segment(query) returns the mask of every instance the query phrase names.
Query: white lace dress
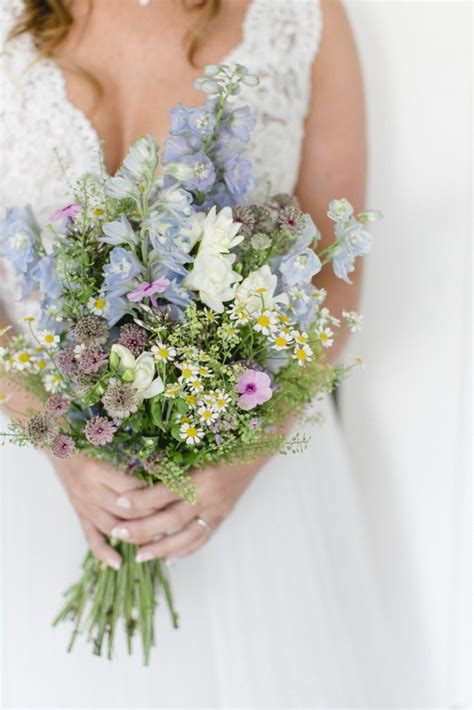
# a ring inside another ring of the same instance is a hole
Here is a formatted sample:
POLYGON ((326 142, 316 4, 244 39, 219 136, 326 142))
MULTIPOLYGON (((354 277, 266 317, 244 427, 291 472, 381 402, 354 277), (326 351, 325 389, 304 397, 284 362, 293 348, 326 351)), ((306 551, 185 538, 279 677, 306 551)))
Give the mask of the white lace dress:
MULTIPOLYGON (((314 429, 307 453, 293 457, 275 457, 262 471, 209 544, 192 557, 179 561, 173 571, 175 592, 181 620, 181 630, 171 630, 164 608, 156 629, 158 645, 149 668, 142 668, 139 647, 130 659, 122 646, 114 663, 92 656, 90 648, 80 642, 71 656, 64 652, 69 629, 52 630, 50 623, 60 603, 60 592, 76 578, 85 546, 76 518, 45 458, 35 451, 7 448, 3 453, 3 702, 6 707, 42 708, 165 707, 367 707, 384 665, 378 649, 384 629, 358 506, 357 493, 332 405, 324 401, 325 426, 314 429)), ((96 168, 99 140, 87 118, 68 101, 61 72, 51 60, 32 63, 34 52, 30 39, 24 36, 8 45, 0 70, 2 101, 2 207, 31 203, 41 218, 69 201, 68 188, 55 155, 57 148, 70 177, 96 168)), ((250 148, 260 191, 270 182, 274 191, 293 191, 296 182, 309 97, 311 65, 319 44, 322 20, 317 0, 252 0, 247 13, 241 43, 224 61, 239 61, 261 77, 260 87, 247 92, 246 98, 259 117, 250 148)), ((6 35, 22 2, 2 0, 1 29, 6 35)), ((18 303, 10 280, 2 281, 6 305, 18 316, 30 305, 18 303)))

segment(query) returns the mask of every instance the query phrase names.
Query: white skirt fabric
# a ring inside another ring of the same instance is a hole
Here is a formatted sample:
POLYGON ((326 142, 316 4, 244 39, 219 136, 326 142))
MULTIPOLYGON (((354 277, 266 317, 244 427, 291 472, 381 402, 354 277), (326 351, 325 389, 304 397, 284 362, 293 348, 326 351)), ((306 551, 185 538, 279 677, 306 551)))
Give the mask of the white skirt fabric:
POLYGON ((386 632, 358 505, 358 488, 347 459, 331 400, 323 401, 325 424, 311 426, 312 441, 304 454, 276 457, 262 470, 228 519, 201 552, 177 562, 171 573, 182 628, 172 630, 165 607, 158 610, 157 641, 149 668, 143 668, 138 640, 133 657, 128 657, 123 644, 117 644, 117 658, 111 662, 93 655, 82 638, 70 655, 65 650, 70 627, 53 629, 50 624, 61 603, 61 591, 76 579, 85 546, 75 515, 46 458, 32 450, 7 447, 2 451, 3 509, 3 705, 9 708, 240 708, 368 707, 374 686, 383 675, 385 662, 381 648, 386 632))

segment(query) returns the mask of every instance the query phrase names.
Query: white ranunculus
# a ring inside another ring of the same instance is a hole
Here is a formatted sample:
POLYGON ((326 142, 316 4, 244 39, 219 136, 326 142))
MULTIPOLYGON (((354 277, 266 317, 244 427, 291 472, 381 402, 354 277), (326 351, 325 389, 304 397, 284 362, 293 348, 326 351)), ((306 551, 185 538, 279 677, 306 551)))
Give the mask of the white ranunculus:
POLYGON ((235 260, 235 255, 214 253, 209 251, 203 251, 198 254, 194 262, 193 268, 182 284, 189 289, 198 291, 201 301, 217 313, 222 313, 224 309, 223 302, 232 300, 234 296, 234 289, 233 285, 243 278, 233 270, 232 265, 235 260))
POLYGON ((126 371, 134 378, 129 380, 132 387, 136 390, 137 394, 140 399, 149 399, 163 392, 164 388, 164 384, 160 376, 155 377, 155 360, 152 353, 148 352, 143 352, 137 359, 128 348, 119 344, 114 344, 110 350, 119 357, 119 367, 122 372, 126 371))
POLYGON ((277 276, 272 273, 269 265, 264 265, 257 270, 249 274, 236 289, 235 299, 245 304, 246 310, 250 313, 258 312, 262 310, 271 309, 274 303, 287 303, 288 299, 287 294, 282 294, 276 297, 274 295, 277 284, 277 276))
POLYGON ((218 214, 215 205, 208 213, 202 223, 202 236, 199 251, 210 251, 218 253, 229 253, 231 249, 241 243, 244 238, 243 235, 239 235, 240 224, 233 221, 232 211, 230 207, 223 208, 218 214))

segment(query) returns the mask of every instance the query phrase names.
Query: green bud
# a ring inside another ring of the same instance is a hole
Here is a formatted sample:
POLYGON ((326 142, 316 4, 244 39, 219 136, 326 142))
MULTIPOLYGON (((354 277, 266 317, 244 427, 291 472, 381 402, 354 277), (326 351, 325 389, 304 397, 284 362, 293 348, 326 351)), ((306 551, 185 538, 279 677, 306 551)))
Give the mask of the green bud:
POLYGON ((112 370, 116 370, 119 365, 120 361, 119 357, 116 352, 111 352, 109 357, 109 361, 110 367, 112 370))
POLYGON ((133 382, 135 378, 135 373, 133 369, 128 369, 123 372, 122 376, 122 380, 126 382, 133 382))

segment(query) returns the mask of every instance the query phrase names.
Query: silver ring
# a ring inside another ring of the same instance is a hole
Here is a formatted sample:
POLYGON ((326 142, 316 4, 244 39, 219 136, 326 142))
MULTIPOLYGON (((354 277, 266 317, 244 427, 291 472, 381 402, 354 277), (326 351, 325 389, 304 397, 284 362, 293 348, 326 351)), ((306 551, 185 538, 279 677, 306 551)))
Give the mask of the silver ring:
POLYGON ((214 529, 206 520, 199 516, 198 515, 195 519, 198 524, 199 525, 206 530, 207 533, 210 537, 214 531, 214 529))

